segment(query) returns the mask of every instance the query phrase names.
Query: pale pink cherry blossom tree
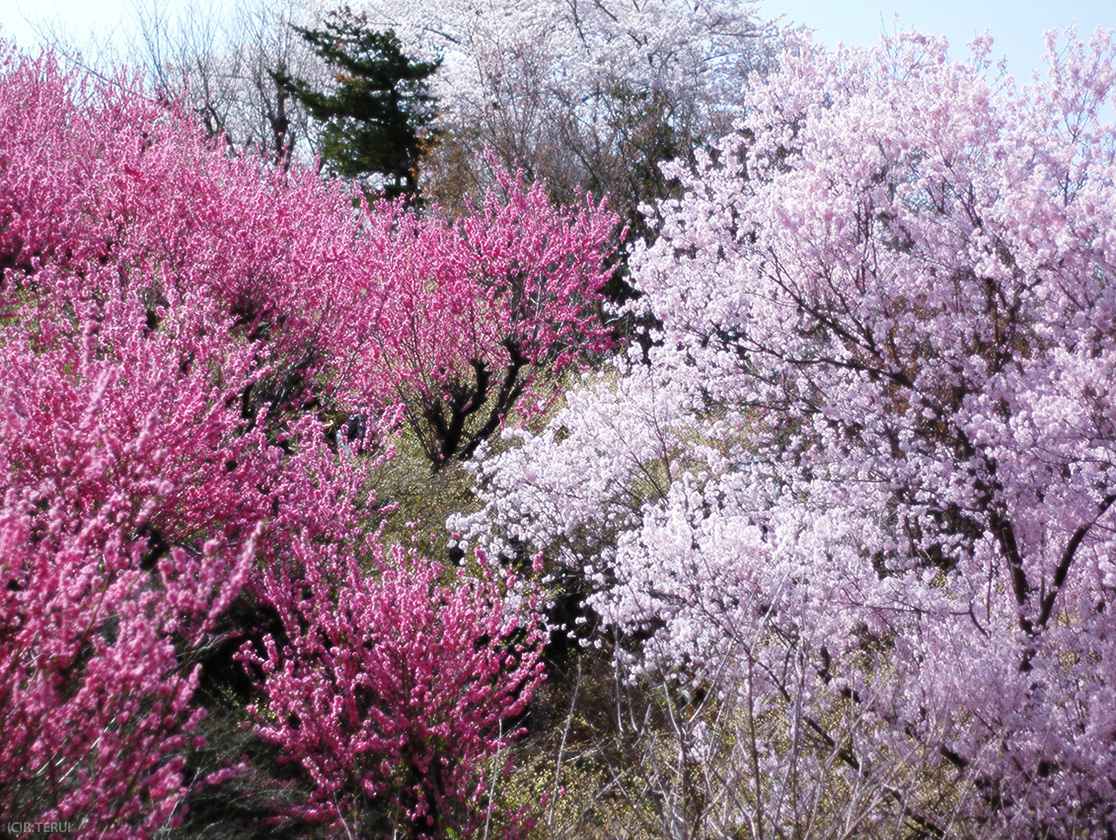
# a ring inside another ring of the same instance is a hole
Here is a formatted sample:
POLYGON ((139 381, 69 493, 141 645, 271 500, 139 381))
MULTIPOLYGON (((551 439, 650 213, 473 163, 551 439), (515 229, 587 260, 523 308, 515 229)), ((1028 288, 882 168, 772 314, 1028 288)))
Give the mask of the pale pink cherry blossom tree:
POLYGON ((868 835, 912 831, 927 836, 1070 836, 1116 830, 1116 719, 1113 715, 1116 430, 1113 426, 1116 128, 1101 116, 1116 91, 1116 58, 1111 33, 1097 32, 1086 46, 1071 31, 1060 45, 1053 34, 1046 80, 1027 87, 989 78, 988 39, 977 39, 968 65, 950 61, 943 43, 908 32, 869 50, 827 51, 789 31, 776 74, 750 92, 747 117, 693 172, 675 167, 685 195, 659 207, 659 239, 632 261, 641 305, 660 322, 645 370, 635 367, 616 391, 640 389, 642 406, 657 404, 644 383, 667 381, 689 399, 663 423, 647 408, 615 414, 631 427, 601 420, 593 399, 574 400, 548 431, 483 466, 485 515, 505 510, 505 532, 529 537, 534 548, 567 552, 574 529, 612 507, 626 510, 620 533, 604 553, 583 544, 575 557, 597 581, 593 604, 604 622, 646 638, 633 664, 732 704, 713 745, 746 744, 734 760, 738 794, 720 825, 747 825, 755 836, 782 831, 826 835, 852 818, 853 793, 872 788, 879 794, 851 823, 868 835), (664 457, 670 488, 623 503, 642 471, 664 457), (560 476, 561 467, 579 461, 597 465, 577 482, 560 476), (637 458, 628 445, 659 433, 664 441, 637 458), (720 434, 705 421, 719 411, 732 419, 720 434))
POLYGON ((362 4, 372 27, 394 29, 413 54, 445 56, 432 86, 441 106, 439 125, 446 142, 434 145, 424 166, 428 193, 442 196, 479 195, 494 180, 482 152, 491 150, 505 170, 523 169, 531 179, 546 180, 554 197, 572 203, 580 189, 608 195, 627 225, 640 226, 639 204, 665 196, 668 187, 657 165, 676 156, 685 156, 724 133, 738 114, 742 78, 765 65, 771 32, 761 22, 755 4, 744 0, 718 0, 709 3, 672 0, 519 3, 458 1, 432 5, 414 0, 387 3, 374 1, 362 4))

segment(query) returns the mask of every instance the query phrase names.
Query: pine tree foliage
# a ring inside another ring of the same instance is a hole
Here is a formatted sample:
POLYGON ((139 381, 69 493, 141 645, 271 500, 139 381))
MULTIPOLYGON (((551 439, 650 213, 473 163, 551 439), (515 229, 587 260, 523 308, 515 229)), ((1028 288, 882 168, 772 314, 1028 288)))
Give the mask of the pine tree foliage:
POLYGON ((294 95, 321 126, 319 150, 324 165, 335 174, 381 188, 386 198, 416 193, 416 170, 424 146, 434 137, 429 127, 435 116, 434 97, 430 95, 428 79, 439 67, 440 61, 415 61, 403 53, 401 43, 393 31, 370 30, 366 18, 346 8, 329 13, 320 29, 294 27, 319 56, 335 71, 332 90, 319 90, 307 82, 276 71, 273 75, 280 87, 294 95))

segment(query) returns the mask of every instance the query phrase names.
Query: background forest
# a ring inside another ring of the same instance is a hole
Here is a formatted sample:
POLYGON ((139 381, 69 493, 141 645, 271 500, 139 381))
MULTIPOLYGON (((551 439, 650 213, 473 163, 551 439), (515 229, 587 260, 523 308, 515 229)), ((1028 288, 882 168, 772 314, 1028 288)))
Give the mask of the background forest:
POLYGON ((774 28, 734 1, 491 3, 377 3, 314 14, 293 4, 246 12, 218 37, 200 17, 173 23, 141 6, 147 65, 103 74, 62 50, 0 49, 0 810, 7 832, 85 837, 650 838, 1116 838, 1116 124, 1116 45, 1112 31, 1050 33, 1047 76, 1025 87, 995 70, 987 36, 959 54, 915 31, 886 36, 872 49, 827 49, 802 30, 774 28))

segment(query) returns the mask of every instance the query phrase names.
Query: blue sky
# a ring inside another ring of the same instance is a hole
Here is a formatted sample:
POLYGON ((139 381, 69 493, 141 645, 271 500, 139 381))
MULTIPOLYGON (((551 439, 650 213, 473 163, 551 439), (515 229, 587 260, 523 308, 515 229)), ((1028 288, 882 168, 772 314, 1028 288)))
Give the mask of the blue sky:
POLYGON ((120 23, 131 18, 131 5, 129 0, 44 0, 0 0, 0 35, 15 39, 20 46, 29 47, 39 42, 33 26, 49 28, 57 26, 83 44, 92 31, 100 37, 118 30, 120 23))
POLYGON ((893 31, 893 17, 898 16, 897 29, 917 29, 927 34, 948 37, 953 56, 964 57, 967 53, 966 43, 987 29, 995 39, 993 56, 1007 58, 1009 72, 1020 82, 1030 82, 1032 70, 1043 67, 1044 46, 1043 33, 1050 28, 1063 29, 1076 19, 1080 36, 1084 38, 1098 26, 1116 30, 1116 0, 957 0, 867 0, 863 2, 836 2, 832 0, 761 0, 759 8, 765 17, 774 17, 782 12, 787 12, 787 21, 809 25, 816 30, 816 38, 831 46, 841 41, 848 45, 868 45, 878 40, 882 31, 893 31))
POLYGON ((135 9, 137 4, 146 7, 157 5, 172 17, 181 9, 192 7, 199 10, 212 9, 218 12, 234 0, 0 0, 0 35, 13 39, 24 48, 32 47, 39 43, 41 34, 45 34, 50 40, 54 34, 61 34, 71 43, 83 48, 92 43, 100 44, 111 43, 114 50, 126 55, 135 38, 135 9))
MULTIPOLYGON (((884 27, 890 29, 897 13, 899 29, 916 28, 933 35, 946 35, 956 55, 964 56, 966 41, 988 28, 996 40, 995 53, 1008 58, 1008 68, 1018 81, 1029 81, 1031 70, 1041 66, 1043 51, 1042 33, 1047 29, 1064 27, 1076 18, 1081 34, 1086 35, 1099 25, 1116 29, 1116 0, 901 0, 866 0, 862 2, 835 2, 831 0, 760 0, 758 8, 763 17, 773 17, 785 11, 789 21, 813 26, 819 39, 831 45, 841 41, 854 46, 875 43, 884 27)), ((35 33, 28 22, 70 33, 77 44, 86 44, 93 33, 102 41, 110 33, 119 50, 128 51, 134 0, 0 0, 0 31, 27 47, 36 43, 35 33)), ((187 6, 221 8, 226 0, 159 0, 163 8, 187 6)))

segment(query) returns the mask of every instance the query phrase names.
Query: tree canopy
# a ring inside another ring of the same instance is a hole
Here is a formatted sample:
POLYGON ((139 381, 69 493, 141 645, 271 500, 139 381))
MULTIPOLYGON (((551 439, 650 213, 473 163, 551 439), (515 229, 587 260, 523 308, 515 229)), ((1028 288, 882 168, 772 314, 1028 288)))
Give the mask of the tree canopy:
MULTIPOLYGON (((663 191, 628 255, 634 298, 613 306, 601 294, 621 235, 606 202, 575 190, 568 201, 491 155, 492 187, 453 206, 369 197, 375 187, 406 187, 405 175, 376 170, 360 185, 276 155, 244 155, 126 75, 104 79, 0 49, 0 814, 89 838, 188 836, 499 838, 541 837, 1068 839, 1116 834, 1116 123, 1116 33, 1048 35, 1048 76, 1022 89, 993 70, 987 35, 959 62, 942 41, 913 32, 884 37, 875 48, 826 50, 805 31, 787 30, 766 76, 719 98, 711 29, 738 45, 740 17, 675 0, 445 6, 445 32, 487 58, 472 94, 501 89, 526 119, 525 149, 547 135, 547 98, 601 83, 566 113, 592 127, 598 102, 628 103, 666 155, 683 123, 664 113, 681 89, 704 92, 696 117, 731 111, 732 124, 660 170, 663 191), (643 326, 627 347, 602 322, 601 311, 643 326)), ((388 32, 369 41, 373 64, 395 49, 397 72, 414 65, 388 32)), ((361 79, 339 63, 333 96, 361 79)), ((375 34, 347 10, 330 20, 375 34)))

